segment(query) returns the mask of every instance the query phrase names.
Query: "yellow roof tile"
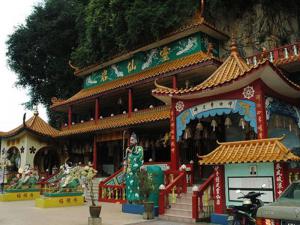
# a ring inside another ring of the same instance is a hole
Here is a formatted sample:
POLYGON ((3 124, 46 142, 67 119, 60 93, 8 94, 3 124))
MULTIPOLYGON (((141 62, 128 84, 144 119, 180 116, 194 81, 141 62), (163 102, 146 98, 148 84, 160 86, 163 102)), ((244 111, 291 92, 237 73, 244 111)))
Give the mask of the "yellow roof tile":
POLYGON ((137 112, 133 112, 130 118, 127 114, 123 115, 117 115, 113 117, 109 117, 105 118, 99 120, 97 125, 95 121, 91 121, 79 124, 75 124, 70 128, 65 128, 60 132, 58 136, 66 136, 92 132, 102 130, 127 126, 157 121, 171 118, 170 117, 170 106, 162 106, 160 107, 156 107, 152 109, 142 110, 137 112))
POLYGON ((13 136, 26 129, 40 135, 52 137, 56 136, 59 132, 59 131, 55 129, 48 124, 41 118, 39 117, 37 113, 36 114, 26 121, 25 124, 23 124, 12 130, 7 132, 2 132, 0 137, 8 137, 13 136))
POLYGON ((242 141, 232 142, 228 142, 220 143, 219 142, 220 146, 210 153, 204 156, 199 156, 199 163, 202 165, 215 165, 235 163, 245 163, 268 162, 293 161, 300 161, 300 157, 299 157, 294 154, 281 142, 283 138, 271 138, 269 139, 262 139, 242 141))
POLYGON ((132 75, 127 76, 101 85, 93 88, 83 89, 70 98, 64 101, 60 100, 53 99, 51 108, 54 108, 58 106, 64 105, 78 101, 87 98, 91 97, 110 90, 126 86, 137 82, 143 80, 170 72, 178 70, 183 68, 201 63, 215 58, 203 52, 199 52, 192 55, 188 56, 163 64, 151 69, 132 75))

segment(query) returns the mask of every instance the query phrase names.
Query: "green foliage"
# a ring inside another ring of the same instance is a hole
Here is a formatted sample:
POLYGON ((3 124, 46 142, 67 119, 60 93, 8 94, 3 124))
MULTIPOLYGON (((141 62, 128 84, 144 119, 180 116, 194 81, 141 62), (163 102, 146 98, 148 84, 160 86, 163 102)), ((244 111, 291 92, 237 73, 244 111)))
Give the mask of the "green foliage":
POLYGON ((150 194, 154 191, 155 191, 155 186, 153 180, 153 178, 151 174, 148 174, 146 170, 140 170, 137 175, 139 180, 139 194, 141 198, 142 201, 148 201, 149 199, 150 194))
POLYGON ((198 6, 198 0, 187 1, 175 0, 159 0, 155 1, 143 0, 91 0, 86 10, 86 19, 85 36, 82 38, 78 47, 72 54, 72 60, 76 65, 83 66, 94 63, 100 60, 106 60, 114 55, 123 53, 156 40, 172 30, 177 29, 181 26, 183 22, 193 17, 198 6))
POLYGON ((47 106, 51 105, 51 97, 58 96, 63 98, 68 97, 80 88, 81 81, 75 77, 68 63, 72 50, 77 44, 83 24, 78 22, 80 17, 83 15, 82 11, 83 5, 88 1, 78 0, 62 0, 58 1, 52 0, 47 0, 44 5, 39 5, 35 7, 33 12, 27 19, 25 25, 18 26, 13 34, 9 38, 7 42, 8 52, 7 50, 8 63, 11 69, 17 73, 18 77, 17 86, 28 88, 31 99, 26 105, 29 108, 38 103, 41 103, 47 106))

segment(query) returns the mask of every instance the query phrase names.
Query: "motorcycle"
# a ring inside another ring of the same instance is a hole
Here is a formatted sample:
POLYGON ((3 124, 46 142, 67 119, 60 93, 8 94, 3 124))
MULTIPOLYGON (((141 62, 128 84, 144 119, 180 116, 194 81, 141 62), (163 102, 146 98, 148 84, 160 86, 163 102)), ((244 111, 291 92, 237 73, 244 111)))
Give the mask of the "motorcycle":
POLYGON ((265 193, 257 192, 249 192, 249 193, 245 195, 239 190, 237 190, 237 193, 241 193, 244 195, 240 197, 237 198, 240 199, 244 199, 243 202, 242 206, 232 206, 234 205, 229 206, 228 211, 230 215, 228 218, 228 225, 255 225, 256 223, 256 215, 258 208, 262 207, 264 204, 262 200, 258 198, 265 193))

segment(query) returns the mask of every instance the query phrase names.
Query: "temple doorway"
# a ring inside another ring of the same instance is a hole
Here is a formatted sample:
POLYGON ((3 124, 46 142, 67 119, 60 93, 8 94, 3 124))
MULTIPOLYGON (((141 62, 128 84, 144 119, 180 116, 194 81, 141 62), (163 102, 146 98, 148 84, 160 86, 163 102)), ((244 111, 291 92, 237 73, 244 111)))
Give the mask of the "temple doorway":
POLYGON ((43 147, 37 152, 34 158, 34 167, 42 174, 46 173, 52 175, 54 171, 52 170, 59 169, 60 163, 59 156, 56 150, 50 147, 43 147))

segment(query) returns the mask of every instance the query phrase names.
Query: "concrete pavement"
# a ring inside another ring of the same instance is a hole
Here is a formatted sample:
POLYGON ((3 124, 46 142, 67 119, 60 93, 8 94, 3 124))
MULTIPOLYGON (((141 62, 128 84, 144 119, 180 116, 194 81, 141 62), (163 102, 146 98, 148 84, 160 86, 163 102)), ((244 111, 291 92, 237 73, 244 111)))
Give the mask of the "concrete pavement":
MULTIPOLYGON (((87 225, 88 223, 89 212, 88 203, 83 206, 68 207, 62 208, 36 208, 33 201, 18 201, 14 202, 0 202, 0 224, 3 225, 87 225)), ((126 225, 130 224, 135 225, 190 225, 188 224, 165 221, 162 221, 158 219, 148 221, 142 220, 142 215, 138 215, 122 213, 120 204, 105 203, 101 203, 102 207, 101 216, 103 225, 126 225)))

